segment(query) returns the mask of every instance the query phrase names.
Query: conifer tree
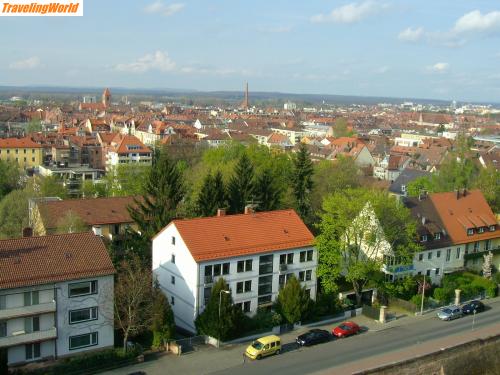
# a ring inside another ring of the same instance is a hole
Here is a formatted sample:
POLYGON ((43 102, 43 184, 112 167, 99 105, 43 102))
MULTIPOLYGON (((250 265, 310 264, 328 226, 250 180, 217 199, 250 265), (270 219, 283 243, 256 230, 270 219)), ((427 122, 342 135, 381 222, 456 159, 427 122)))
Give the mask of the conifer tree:
POLYGON ((210 171, 205 177, 196 202, 196 213, 200 216, 205 217, 209 216, 213 216, 217 208, 215 205, 215 188, 214 179, 210 171))
POLYGON ((313 186, 313 165, 308 151, 305 144, 301 143, 299 150, 295 156, 294 161, 294 170, 292 174, 293 193, 295 198, 297 211, 302 218, 307 222, 311 214, 311 206, 310 197, 313 186))
POLYGON ((165 295, 161 290, 157 281, 156 280, 152 294, 151 319, 151 329, 153 333, 153 341, 152 345, 155 349, 161 347, 166 341, 174 336, 175 332, 175 324, 173 311, 165 295))
POLYGON ((234 173, 229 183, 228 188, 229 211, 232 213, 241 213, 244 211, 245 205, 254 200, 254 168, 248 156, 244 153, 241 157, 236 165, 234 173))
POLYGON ((281 197, 282 193, 280 189, 275 182, 271 170, 267 167, 258 177, 255 184, 255 198, 258 205, 257 209, 260 211, 268 211, 275 210, 279 208, 281 203, 281 197))
POLYGON ((176 164, 170 160, 166 152, 162 152, 158 155, 155 155, 152 168, 145 183, 144 189, 145 193, 141 199, 134 199, 135 206, 129 208, 130 215, 137 224, 141 232, 150 238, 156 234, 172 220, 176 217, 178 207, 184 197, 185 192, 183 182, 183 177, 176 164))
POLYGON ((226 187, 224 183, 223 176, 220 170, 218 170, 216 174, 214 176, 214 197, 216 208, 216 209, 221 208, 225 208, 227 205, 227 196, 226 187))

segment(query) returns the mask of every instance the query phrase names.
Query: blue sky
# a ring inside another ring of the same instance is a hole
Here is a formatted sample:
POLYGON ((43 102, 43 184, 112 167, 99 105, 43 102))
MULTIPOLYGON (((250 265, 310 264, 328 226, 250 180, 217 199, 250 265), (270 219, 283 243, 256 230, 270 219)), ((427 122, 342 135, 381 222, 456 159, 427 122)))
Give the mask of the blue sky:
POLYGON ((482 101, 500 101, 500 1, 442 0, 387 1, 265 0, 202 0, 146 1, 84 0, 84 17, 0 17, 0 85, 118 86, 136 88, 179 88, 203 90, 242 90, 245 81, 249 82, 250 90, 306 93, 431 98, 482 101))

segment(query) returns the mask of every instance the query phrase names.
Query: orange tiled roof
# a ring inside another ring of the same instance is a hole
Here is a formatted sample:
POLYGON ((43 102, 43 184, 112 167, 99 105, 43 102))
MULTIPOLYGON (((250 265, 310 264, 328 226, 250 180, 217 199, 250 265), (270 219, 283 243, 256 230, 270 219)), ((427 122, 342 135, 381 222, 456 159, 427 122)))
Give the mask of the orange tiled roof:
POLYGON ((42 146, 31 139, 29 138, 6 138, 4 139, 0 139, 0 148, 42 148, 42 146))
POLYGON ((456 244, 471 242, 500 237, 500 233, 498 229, 498 223, 496 218, 480 190, 466 191, 465 197, 462 192, 458 193, 458 200, 457 197, 457 192, 431 193, 429 197, 443 222, 449 235, 456 244), (475 230, 474 235, 467 235, 467 229, 471 228, 476 229, 480 227, 489 227, 491 225, 497 225, 496 231, 491 232, 486 228, 485 232, 480 234, 475 230))
POLYGON ((13 288, 51 283, 113 274, 115 270, 102 239, 89 232, 85 233, 79 233, 0 240, 0 289, 13 288))
POLYGON ((169 224, 176 227, 194 259, 198 262, 275 251, 297 248, 312 245, 315 238, 294 210, 279 210, 275 211, 192 219, 186 220, 175 220, 169 224))

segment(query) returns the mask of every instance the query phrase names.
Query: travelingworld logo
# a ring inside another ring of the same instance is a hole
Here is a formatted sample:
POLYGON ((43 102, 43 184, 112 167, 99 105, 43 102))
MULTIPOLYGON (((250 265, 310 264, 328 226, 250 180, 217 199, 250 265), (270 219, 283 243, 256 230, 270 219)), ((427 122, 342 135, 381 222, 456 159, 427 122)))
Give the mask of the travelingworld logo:
POLYGON ((1 3, 1 9, 0 16, 83 16, 83 0, 76 0, 56 2, 52 0, 39 0, 35 1, 31 0, 16 0, 8 1, 1 3))

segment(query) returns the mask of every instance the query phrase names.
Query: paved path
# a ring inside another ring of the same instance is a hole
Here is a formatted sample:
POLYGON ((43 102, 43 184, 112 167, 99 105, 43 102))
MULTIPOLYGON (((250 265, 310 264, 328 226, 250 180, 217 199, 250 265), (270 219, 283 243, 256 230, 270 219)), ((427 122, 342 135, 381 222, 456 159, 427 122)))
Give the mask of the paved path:
MULTIPOLYGON (((500 299, 489 301, 490 309, 476 316, 474 330, 472 330, 472 317, 466 317, 449 322, 442 322, 432 313, 422 316, 408 316, 388 323, 384 325, 362 316, 351 319, 369 330, 357 336, 331 342, 313 347, 297 349, 293 341, 302 330, 282 335, 283 351, 281 355, 271 357, 258 361, 243 360, 242 354, 247 344, 238 344, 219 349, 207 347, 195 352, 181 356, 166 355, 157 360, 104 373, 103 375, 127 374, 134 371, 145 371, 148 375, 179 374, 183 375, 196 374, 271 374, 275 375, 282 374, 290 375, 299 374, 346 374, 424 354, 479 337, 486 337, 495 333, 500 334, 500 299)), ((332 325, 318 328, 332 329, 332 325)))

